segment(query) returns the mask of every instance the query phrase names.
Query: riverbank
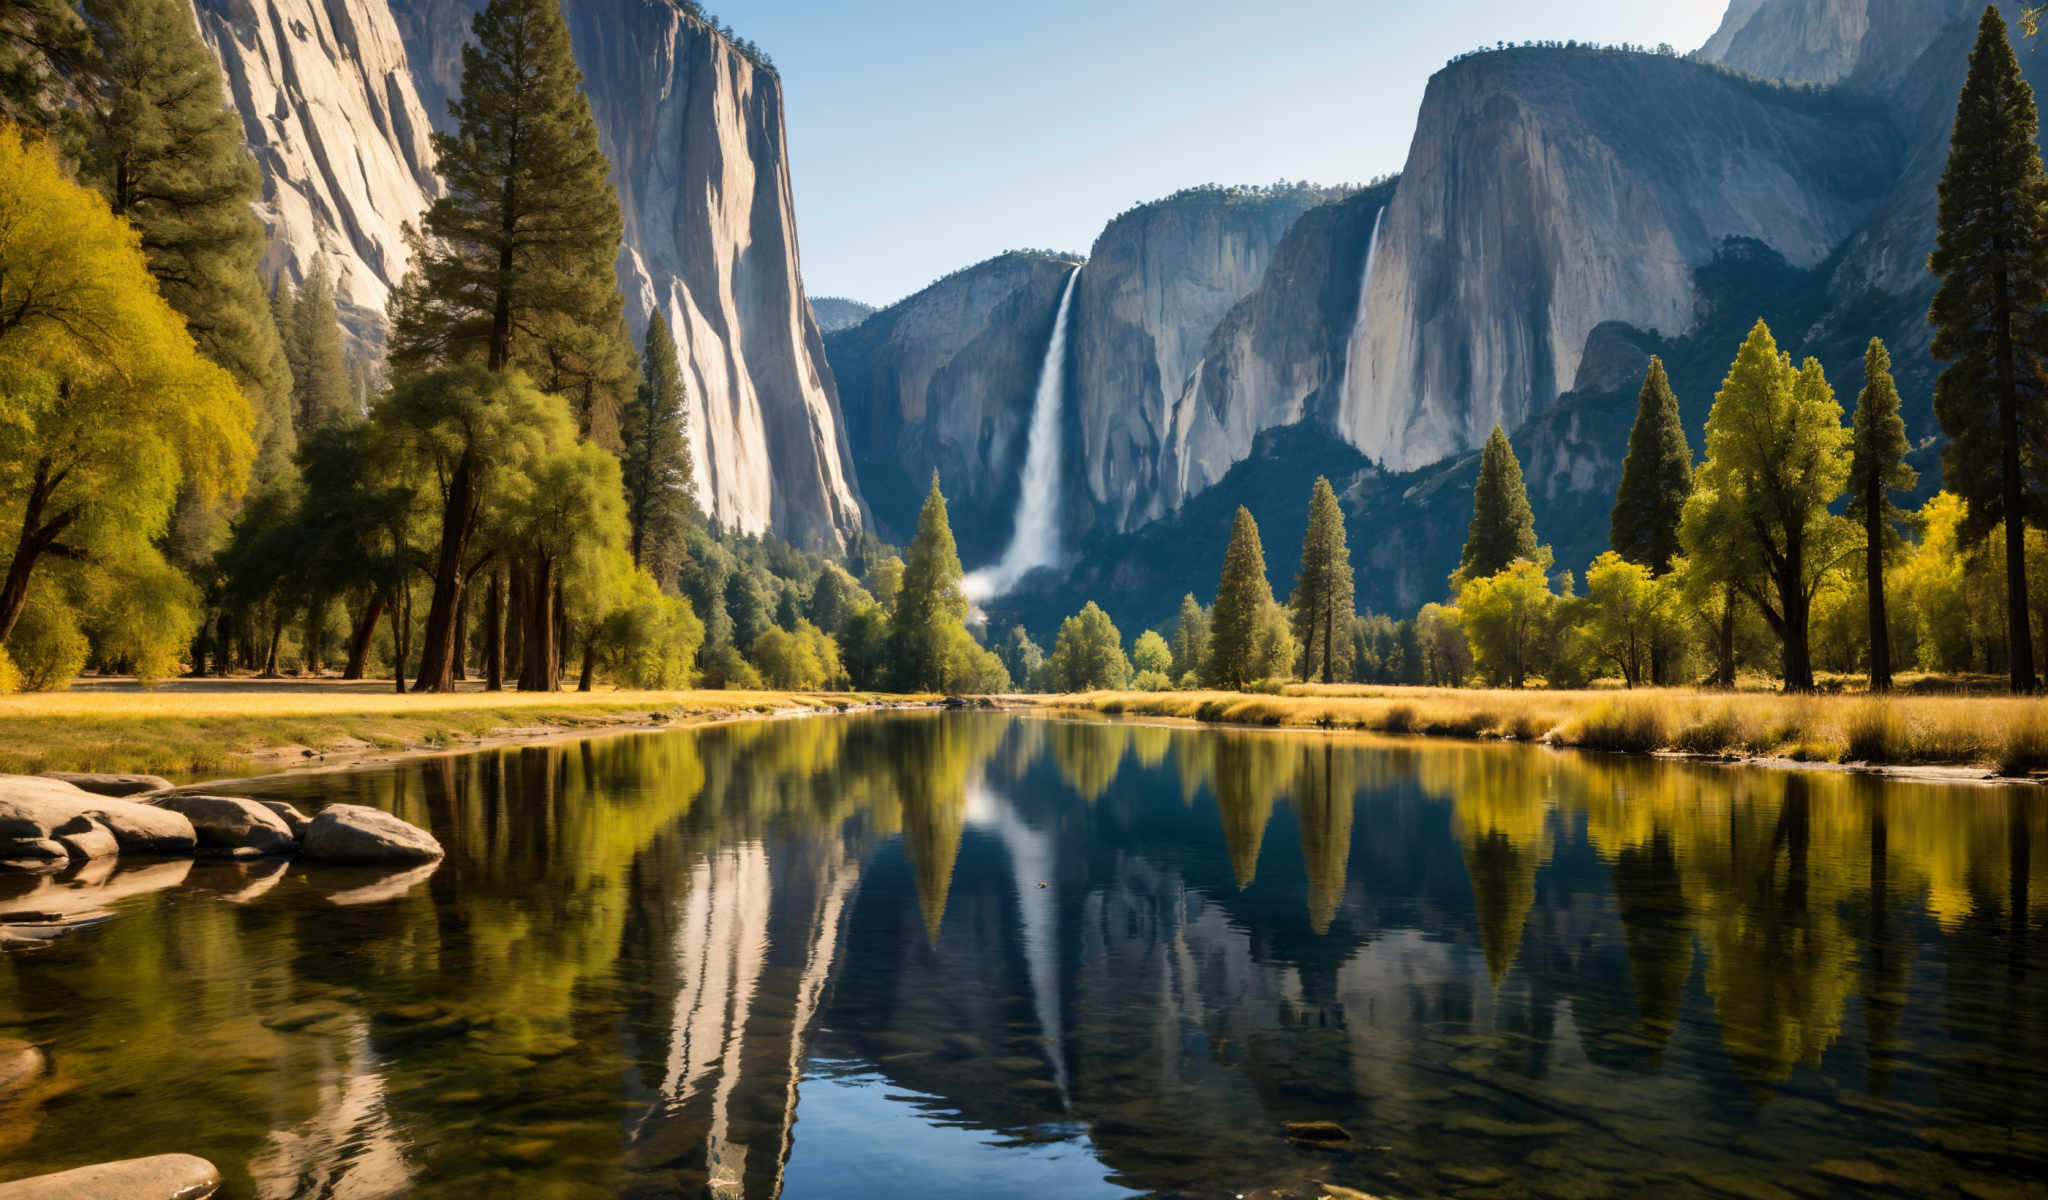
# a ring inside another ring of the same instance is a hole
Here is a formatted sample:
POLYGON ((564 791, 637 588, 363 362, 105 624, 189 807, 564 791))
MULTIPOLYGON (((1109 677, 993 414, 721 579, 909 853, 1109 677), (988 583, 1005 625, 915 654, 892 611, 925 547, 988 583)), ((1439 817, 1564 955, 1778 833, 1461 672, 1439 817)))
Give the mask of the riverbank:
POLYGON ((638 728, 662 728, 734 718, 839 711, 922 699, 864 694, 712 691, 549 693, 370 694, 337 683, 267 687, 253 681, 241 687, 165 688, 148 692, 103 690, 0 696, 0 773, 23 774, 57 771, 145 773, 188 778, 203 774, 250 774, 305 765, 333 766, 406 755, 638 728))
POLYGON ((1810 695, 1714 692, 1688 689, 1534 692, 1396 687, 1296 685, 1274 695, 1209 692, 1108 692, 1041 698, 1043 709, 1187 720, 1203 724, 1334 729, 1479 740, 1508 739, 1614 752, 1892 767, 1939 767, 1978 770, 2003 777, 2023 777, 2048 768, 2048 700, 2004 697, 1810 695))

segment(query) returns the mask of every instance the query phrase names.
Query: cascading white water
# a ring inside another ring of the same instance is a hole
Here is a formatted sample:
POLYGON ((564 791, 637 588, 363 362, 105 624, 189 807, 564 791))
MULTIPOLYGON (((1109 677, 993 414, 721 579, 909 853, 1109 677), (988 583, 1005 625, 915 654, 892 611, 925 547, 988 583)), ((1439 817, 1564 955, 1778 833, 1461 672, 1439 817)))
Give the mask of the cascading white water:
POLYGON ((1030 571, 1057 563, 1061 552, 1058 508, 1062 474, 1061 447, 1066 351, 1071 303, 1082 268, 1077 267, 1070 273, 1060 300, 1035 394, 1013 538, 998 562, 969 574, 962 582, 967 598, 977 605, 1007 593, 1030 571))
POLYGON ((1383 204, 1376 214, 1365 260, 1353 328, 1347 342, 1344 375, 1337 393, 1340 398, 1348 395, 1355 372, 1354 368, 1367 332, 1364 327, 1381 233, 1381 227, 1388 205, 1383 204))

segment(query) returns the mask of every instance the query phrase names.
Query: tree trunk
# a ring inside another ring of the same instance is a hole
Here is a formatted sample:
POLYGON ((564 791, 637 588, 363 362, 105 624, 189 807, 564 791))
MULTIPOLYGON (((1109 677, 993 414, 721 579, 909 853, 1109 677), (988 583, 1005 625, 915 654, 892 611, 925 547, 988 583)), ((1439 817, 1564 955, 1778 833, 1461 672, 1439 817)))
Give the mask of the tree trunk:
POLYGON ((393 670, 395 689, 401 695, 407 691, 406 678, 406 666, 407 656, 406 634, 409 623, 404 610, 408 607, 409 588, 402 588, 399 595, 389 607, 390 619, 393 641, 393 670))
POLYGON ((549 599, 553 592, 553 561, 544 555, 536 555, 527 571, 522 624, 522 670, 519 685, 521 691, 557 691, 555 632, 554 616, 549 599))
POLYGON ((577 690, 586 694, 592 690, 594 674, 595 639, 587 631, 583 639, 581 668, 577 690))
POLYGON ((553 579, 551 636, 553 643, 554 655, 551 661, 552 671, 549 690, 558 690, 566 668, 567 654, 567 624, 565 598, 561 579, 550 570, 553 579))
POLYGON ((466 663, 468 640, 469 610, 471 606, 471 595, 466 585, 456 606, 453 639, 453 649, 451 671, 452 680, 460 682, 467 680, 466 663))
POLYGON ((1884 483, 1878 472, 1872 470, 1863 499, 1866 518, 1866 584, 1869 631, 1869 692, 1886 693, 1892 689, 1892 671, 1885 598, 1883 538, 1885 527, 1883 517, 1884 483))
POLYGON ((342 676, 343 680, 360 680, 364 678, 368 657, 374 638, 376 627, 389 603, 389 594, 382 590, 374 592, 355 624, 350 637, 347 664, 342 676))
POLYGON ((1737 595, 1732 583, 1725 588, 1723 597, 1724 603, 1717 640, 1717 653, 1715 686, 1732 691, 1735 685, 1735 660, 1734 649, 1737 595))
POLYGON ((461 602, 465 581, 463 567, 481 500, 477 491, 474 470, 466 454, 451 474, 442 516, 442 528, 433 589, 422 639, 420 664, 414 690, 445 692, 453 690, 454 631, 456 611, 461 602))
POLYGON ((278 662, 282 633, 286 623, 285 615, 281 607, 273 615, 266 645, 262 676, 266 678, 277 678, 279 674, 278 662))
POLYGON ((1777 584, 1783 652, 1784 689, 1787 693, 1815 691, 1810 648, 1810 605, 1804 585, 1803 556, 1803 540, 1795 533, 1788 537, 1786 551, 1778 572, 1777 584))
POLYGON ((2003 502, 2007 557, 2006 565, 2008 656, 2011 688, 2016 694, 2038 691, 2028 613, 2025 566, 2026 481, 2022 474, 2020 435, 2018 419, 2019 385, 2006 269, 2002 257, 1995 276, 1997 323, 1996 346, 2003 502))
POLYGON ((487 691, 497 692, 503 690, 504 648, 504 580, 502 571, 493 570, 488 585, 485 610, 485 645, 484 649, 485 687, 487 691))

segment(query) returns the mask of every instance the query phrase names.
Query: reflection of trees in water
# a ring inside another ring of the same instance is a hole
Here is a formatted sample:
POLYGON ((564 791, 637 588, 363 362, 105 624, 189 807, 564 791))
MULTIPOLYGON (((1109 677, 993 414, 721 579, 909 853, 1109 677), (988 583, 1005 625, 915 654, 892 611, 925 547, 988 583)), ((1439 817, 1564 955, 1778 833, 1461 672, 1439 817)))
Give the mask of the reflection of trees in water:
POLYGON ((1311 926, 1317 935, 1327 935, 1344 894, 1356 794, 1356 752, 1327 742, 1320 747, 1303 747, 1292 797, 1300 828, 1304 865, 1307 878, 1311 926))

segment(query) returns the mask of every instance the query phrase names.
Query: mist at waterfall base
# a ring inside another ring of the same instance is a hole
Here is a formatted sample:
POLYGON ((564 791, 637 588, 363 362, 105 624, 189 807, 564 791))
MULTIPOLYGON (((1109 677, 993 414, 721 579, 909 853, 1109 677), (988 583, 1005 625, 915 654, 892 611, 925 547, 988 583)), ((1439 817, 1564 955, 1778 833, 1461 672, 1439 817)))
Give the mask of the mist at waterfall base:
POLYGON ((1058 564, 1061 552, 1058 505, 1062 478, 1061 445, 1066 352, 1071 305, 1082 268, 1077 266, 1069 275, 1058 306, 1036 390, 1012 541, 997 562, 968 574, 962 582, 967 599, 977 606, 1010 592, 1029 572, 1058 564))

